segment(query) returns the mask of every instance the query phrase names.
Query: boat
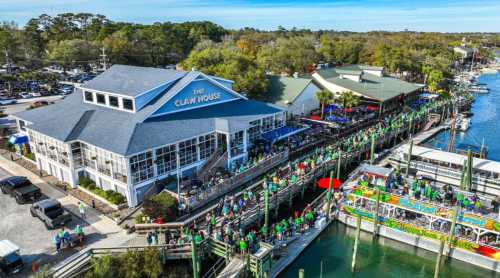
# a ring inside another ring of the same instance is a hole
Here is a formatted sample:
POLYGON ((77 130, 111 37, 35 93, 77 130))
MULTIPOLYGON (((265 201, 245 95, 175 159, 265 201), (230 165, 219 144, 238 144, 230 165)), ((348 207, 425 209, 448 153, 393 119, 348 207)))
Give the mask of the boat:
POLYGON ((489 88, 475 87, 472 86, 467 89, 467 91, 470 93, 481 94, 485 94, 489 93, 489 88))
POLYGON ((463 131, 467 131, 470 126, 471 122, 472 121, 468 118, 463 117, 461 121, 460 122, 460 130, 463 131))
POLYGON ((484 74, 495 74, 499 73, 499 70, 494 68, 484 68, 480 71, 484 74))

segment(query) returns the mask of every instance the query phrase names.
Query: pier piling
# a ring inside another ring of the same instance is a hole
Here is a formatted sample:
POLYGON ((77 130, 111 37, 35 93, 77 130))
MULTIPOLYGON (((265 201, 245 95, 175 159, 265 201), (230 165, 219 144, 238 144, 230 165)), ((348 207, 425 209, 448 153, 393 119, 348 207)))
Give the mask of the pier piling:
POLYGON ((377 186, 376 192, 377 196, 376 202, 376 206, 374 216, 374 224, 373 235, 376 236, 378 232, 379 213, 380 203, 380 190, 377 186))
POLYGON ((358 246, 360 234, 361 224, 361 217, 362 216, 358 215, 357 222, 355 239, 354 246, 352 262, 352 272, 354 272, 356 267, 356 259, 358 246))
POLYGON ((440 269, 442 257, 443 252, 445 244, 445 240, 443 238, 440 243, 440 247, 438 252, 437 257, 435 269, 434 278, 439 278, 440 269))
POLYGON ((405 175, 407 179, 408 178, 411 165, 411 159, 413 147, 413 140, 410 140, 410 145, 408 155, 406 171, 405 175))
POLYGON ((304 277, 305 272, 304 274, 304 269, 299 269, 299 278, 304 278, 305 276, 304 277))

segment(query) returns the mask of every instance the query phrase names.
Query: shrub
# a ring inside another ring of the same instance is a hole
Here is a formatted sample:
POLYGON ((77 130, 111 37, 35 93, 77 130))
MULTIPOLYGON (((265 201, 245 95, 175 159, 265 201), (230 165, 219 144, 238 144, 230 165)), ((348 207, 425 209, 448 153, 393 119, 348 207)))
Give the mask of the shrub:
POLYGON ((83 187, 94 193, 99 196, 102 197, 107 200, 113 204, 118 205, 124 203, 126 200, 125 196, 119 193, 112 190, 109 190, 105 191, 102 189, 97 187, 95 183, 90 179, 86 177, 80 177, 79 180, 79 184, 83 187))
POLYGON ((156 218, 162 217, 165 222, 174 220, 177 214, 177 200, 172 196, 168 193, 164 191, 154 196, 145 199, 143 205, 144 213, 148 216, 153 219, 158 219, 156 218))

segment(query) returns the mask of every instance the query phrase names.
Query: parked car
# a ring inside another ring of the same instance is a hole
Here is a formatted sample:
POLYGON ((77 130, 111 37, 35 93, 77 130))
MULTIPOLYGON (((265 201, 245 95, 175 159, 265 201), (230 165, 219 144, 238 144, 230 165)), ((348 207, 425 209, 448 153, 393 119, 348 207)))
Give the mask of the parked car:
POLYGON ((13 99, 5 98, 1 99, 0 100, 0 105, 8 105, 17 103, 17 100, 13 99))
POLYGON ((27 99, 31 97, 32 96, 28 93, 25 92, 21 93, 20 92, 19 96, 24 99, 27 99))
POLYGON ((0 181, 0 188, 1 192, 5 194, 9 194, 16 199, 17 204, 22 204, 30 201, 34 201, 38 200, 42 196, 41 191, 38 187, 34 186, 26 177, 18 176, 13 176, 0 181))
POLYGON ((37 92, 32 92, 30 93, 31 97, 40 97, 43 95, 41 93, 37 92))
POLYGON ((14 274, 19 273, 23 269, 24 265, 23 261, 20 255, 20 248, 9 240, 0 240, 0 277, 7 277, 14 274))
POLYGON ((40 201, 33 204, 30 209, 30 212, 33 217, 38 217, 45 225, 49 229, 53 229, 59 226, 64 226, 72 220, 71 215, 66 211, 64 209, 58 201, 53 199, 47 199, 40 201))

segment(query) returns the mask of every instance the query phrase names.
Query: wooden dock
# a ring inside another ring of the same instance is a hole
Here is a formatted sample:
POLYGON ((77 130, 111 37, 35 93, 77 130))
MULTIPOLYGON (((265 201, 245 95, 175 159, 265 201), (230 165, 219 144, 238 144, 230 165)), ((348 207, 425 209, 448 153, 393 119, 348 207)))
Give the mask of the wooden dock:
POLYGON ((313 227, 308 230, 302 235, 297 237, 285 247, 285 252, 281 254, 281 258, 276 262, 273 261, 270 277, 276 277, 294 261, 295 261, 304 250, 320 235, 322 231, 328 227, 332 220, 328 220, 325 224, 318 228, 317 227, 313 227))

